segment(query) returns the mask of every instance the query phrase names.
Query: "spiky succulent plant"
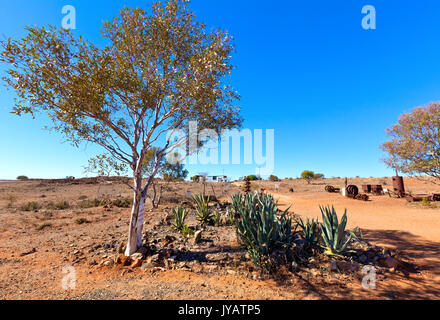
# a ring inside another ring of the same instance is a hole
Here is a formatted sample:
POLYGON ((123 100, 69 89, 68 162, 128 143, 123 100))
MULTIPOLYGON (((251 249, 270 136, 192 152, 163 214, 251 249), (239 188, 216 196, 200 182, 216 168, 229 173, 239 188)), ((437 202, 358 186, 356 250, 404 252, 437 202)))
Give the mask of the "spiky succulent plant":
POLYGON ((321 226, 321 239, 322 243, 321 246, 325 249, 325 254, 330 255, 342 255, 347 252, 347 248, 351 240, 358 239, 355 232, 359 230, 357 227, 353 230, 346 230, 347 218, 347 210, 345 210, 344 215, 339 223, 337 215, 335 208, 325 207, 320 206, 323 222, 321 226))

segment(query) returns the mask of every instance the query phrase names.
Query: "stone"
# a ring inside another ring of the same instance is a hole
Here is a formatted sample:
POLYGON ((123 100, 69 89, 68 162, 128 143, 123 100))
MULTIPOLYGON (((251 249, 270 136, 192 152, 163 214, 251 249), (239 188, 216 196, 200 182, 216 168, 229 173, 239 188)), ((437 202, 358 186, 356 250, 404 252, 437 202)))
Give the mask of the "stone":
POLYGON ((143 260, 144 256, 143 257, 142 253, 134 253, 134 254, 129 257, 134 261, 141 260, 143 260))
POLYGON ((195 232, 193 242, 195 244, 197 244, 201 242, 202 234, 202 230, 199 230, 195 232))
POLYGON ((396 269, 400 266, 401 262, 397 259, 392 257, 388 257, 384 258, 380 258, 377 260, 378 264, 384 267, 388 268, 392 268, 396 269))
POLYGON ((117 247, 117 253, 119 254, 123 254, 126 248, 125 244, 123 243, 125 242, 121 242, 117 247))
POLYGON ((359 261, 362 263, 366 263, 368 260, 367 256, 366 256, 362 254, 362 255, 359 256, 359 261))
POLYGON ((137 259, 139 260, 133 260, 132 264, 131 265, 132 268, 138 268, 142 266, 143 262, 143 260, 141 259, 137 259))

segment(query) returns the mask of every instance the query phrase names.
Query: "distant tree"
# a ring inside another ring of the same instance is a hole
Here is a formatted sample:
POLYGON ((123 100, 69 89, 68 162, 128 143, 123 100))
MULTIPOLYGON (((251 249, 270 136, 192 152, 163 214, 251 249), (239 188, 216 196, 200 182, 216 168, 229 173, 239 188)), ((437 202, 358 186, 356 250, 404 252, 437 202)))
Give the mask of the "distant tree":
POLYGON ((195 182, 199 182, 200 180, 200 176, 198 175, 191 177, 191 181, 195 182))
POLYGON ((319 180, 317 179, 322 179, 326 176, 325 175, 321 173, 317 173, 315 174, 314 175, 314 179, 319 180))
POLYGON ((308 184, 310 184, 311 180, 313 180, 315 178, 315 174, 314 172, 309 170, 306 170, 301 173, 301 178, 307 181, 308 184))
POLYGON ((272 174, 269 178, 270 181, 275 182, 281 181, 280 180, 277 176, 273 175, 272 174))
POLYGON ((258 180, 258 177, 255 175, 249 175, 248 177, 250 181, 254 181, 258 180))
POLYGON ((20 176, 19 177, 18 175, 17 180, 22 181, 26 181, 30 179, 26 176, 22 175, 20 176))
POLYGON ((188 125, 189 121, 196 121, 199 131, 208 128, 218 131, 240 127, 242 120, 235 102, 240 96, 226 83, 232 69, 230 56, 234 48, 231 37, 223 30, 206 30, 205 25, 196 21, 193 13, 189 11, 187 1, 179 0, 154 2, 149 12, 141 8, 123 8, 118 16, 103 25, 102 32, 106 45, 99 48, 83 38, 76 38, 71 31, 54 27, 26 27, 28 35, 20 41, 10 39, 0 42, 1 49, 0 60, 10 66, 5 79, 8 85, 15 90, 17 97, 13 112, 18 115, 27 113, 35 116, 40 112, 45 113, 53 123, 53 129, 62 133, 77 147, 83 142, 91 142, 105 149, 113 159, 128 166, 133 175, 134 199, 130 221, 126 256, 135 253, 142 244, 142 233, 144 221, 144 206, 148 190, 160 168, 162 159, 177 148, 188 144, 189 135, 188 125), (145 155, 154 143, 158 144, 162 141, 154 157, 154 168, 144 181, 143 170, 145 155), (187 135, 178 140, 171 134, 177 130, 186 130, 187 135))
POLYGON ((440 102, 430 104, 426 107, 421 107, 415 108, 412 112, 401 115, 397 124, 388 129, 387 133, 392 139, 384 143, 381 147, 389 156, 383 161, 390 167, 406 174, 415 175, 426 175, 436 178, 436 182, 440 183, 440 102))

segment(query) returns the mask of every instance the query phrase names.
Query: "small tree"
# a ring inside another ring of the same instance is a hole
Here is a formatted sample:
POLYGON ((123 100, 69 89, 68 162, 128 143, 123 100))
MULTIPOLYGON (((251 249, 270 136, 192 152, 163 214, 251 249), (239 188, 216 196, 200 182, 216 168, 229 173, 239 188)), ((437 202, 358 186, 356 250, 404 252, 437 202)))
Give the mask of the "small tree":
POLYGON ((21 40, 9 40, 0 42, 2 50, 0 60, 11 66, 3 80, 18 94, 13 112, 18 115, 44 113, 52 120, 54 129, 62 133, 77 147, 84 141, 94 143, 106 150, 111 157, 128 166, 133 175, 133 186, 134 198, 130 222, 126 255, 134 254, 142 244, 142 232, 144 220, 144 205, 149 188, 159 170, 165 156, 179 147, 188 145, 189 134, 175 141, 172 134, 178 130, 187 130, 189 121, 196 121, 199 130, 207 128, 218 131, 240 127, 239 109, 234 103, 240 97, 227 83, 225 78, 231 73, 230 56, 233 50, 232 38, 223 30, 207 31, 205 25, 196 21, 193 13, 188 10, 187 1, 179 0, 153 3, 149 14, 143 8, 123 8, 118 16, 103 25, 102 32, 107 44, 100 48, 81 38, 75 38, 71 30, 52 28, 27 27, 28 35, 21 40), (153 145, 160 145, 154 154, 154 165, 150 174, 143 180, 144 158, 153 145))
POLYGON ((308 184, 310 184, 311 180, 313 180, 315 177, 315 173, 312 171, 306 170, 301 173, 301 178, 307 181, 308 184))
POLYGON ((315 176, 312 178, 316 180, 320 179, 322 179, 326 176, 325 175, 321 173, 317 173, 313 175, 315 176))
POLYGON ((30 179, 26 176, 22 175, 20 176, 19 177, 18 175, 17 180, 22 181, 26 181, 30 179))
POLYGON ((275 182, 281 181, 280 180, 277 176, 273 175, 272 174, 269 178, 270 181, 275 182))
POLYGON ((421 107, 415 108, 412 112, 403 114, 399 119, 397 124, 388 129, 387 133, 391 140, 381 145, 382 149, 389 155, 384 161, 388 166, 405 174, 418 175, 427 175, 436 178, 437 182, 440 182, 440 102, 432 103, 426 107, 421 107))

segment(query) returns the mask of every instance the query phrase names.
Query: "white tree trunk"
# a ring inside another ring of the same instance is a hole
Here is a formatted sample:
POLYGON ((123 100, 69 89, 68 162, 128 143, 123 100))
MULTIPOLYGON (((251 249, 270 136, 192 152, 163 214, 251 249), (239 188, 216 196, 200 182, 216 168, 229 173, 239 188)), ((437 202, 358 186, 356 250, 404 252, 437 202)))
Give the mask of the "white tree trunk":
POLYGON ((125 253, 126 256, 130 256, 136 252, 142 245, 142 236, 144 220, 144 211, 146 196, 136 197, 135 195, 132 210, 129 230, 128 241, 125 253))

